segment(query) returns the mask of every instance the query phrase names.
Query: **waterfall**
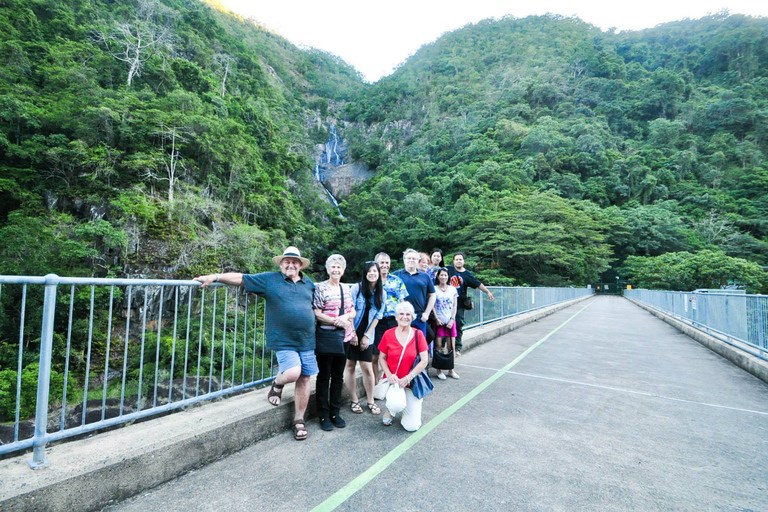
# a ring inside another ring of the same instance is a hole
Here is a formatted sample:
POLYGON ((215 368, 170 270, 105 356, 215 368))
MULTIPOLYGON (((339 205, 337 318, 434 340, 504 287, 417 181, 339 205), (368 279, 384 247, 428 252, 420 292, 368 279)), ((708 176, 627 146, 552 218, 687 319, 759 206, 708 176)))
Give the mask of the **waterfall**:
POLYGON ((339 208, 339 204, 337 200, 326 186, 324 185, 323 180, 324 178, 319 169, 319 164, 316 164, 315 169, 315 177, 318 182, 322 185, 330 200, 332 204, 336 207, 339 212, 340 217, 344 217, 343 216, 339 208))
POLYGON ((315 178, 323 187, 331 202, 337 210, 340 217, 344 217, 340 210, 338 201, 333 195, 329 189, 324 184, 325 177, 320 165, 326 169, 330 169, 344 165, 343 157, 340 153, 341 150, 340 145, 341 140, 336 132, 336 127, 333 123, 329 123, 329 137, 325 144, 324 159, 322 153, 320 157, 320 162, 317 162, 315 168, 315 178))
POLYGON ((336 132, 336 128, 334 124, 329 124, 329 138, 326 144, 326 162, 336 167, 343 165, 343 160, 340 156, 337 151, 339 140, 338 136, 336 132))

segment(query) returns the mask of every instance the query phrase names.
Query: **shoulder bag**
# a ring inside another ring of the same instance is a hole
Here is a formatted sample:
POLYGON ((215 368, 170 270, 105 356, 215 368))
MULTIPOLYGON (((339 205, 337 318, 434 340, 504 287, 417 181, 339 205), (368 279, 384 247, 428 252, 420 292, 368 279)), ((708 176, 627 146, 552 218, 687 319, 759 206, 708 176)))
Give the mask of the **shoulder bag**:
MULTIPOLYGON (((345 330, 340 328, 324 329, 318 324, 316 327, 316 340, 315 353, 329 355, 341 355, 345 354, 344 347, 345 330)), ((341 305, 339 309, 339 316, 341 316, 344 309, 344 290, 340 284, 341 301, 341 305)))
MULTIPOLYGON (((415 398, 422 399, 432 392, 434 386, 428 374, 425 370, 423 370, 413 378, 411 382, 411 389, 415 398)), ((420 356, 418 353, 418 344, 417 337, 414 332, 414 338, 416 338, 416 347, 417 355, 411 369, 415 368, 420 363, 420 356)))

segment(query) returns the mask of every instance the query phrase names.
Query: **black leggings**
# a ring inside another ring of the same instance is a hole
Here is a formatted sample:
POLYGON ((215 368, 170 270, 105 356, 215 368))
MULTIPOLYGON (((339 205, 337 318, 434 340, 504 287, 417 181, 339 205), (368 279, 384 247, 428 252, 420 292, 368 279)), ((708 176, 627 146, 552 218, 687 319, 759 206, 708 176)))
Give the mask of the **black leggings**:
POLYGON ((316 357, 319 369, 319 371, 316 382, 316 390, 317 410, 319 418, 329 418, 339 414, 341 406, 341 400, 343 385, 344 370, 346 365, 346 356, 343 354, 317 354, 316 357))

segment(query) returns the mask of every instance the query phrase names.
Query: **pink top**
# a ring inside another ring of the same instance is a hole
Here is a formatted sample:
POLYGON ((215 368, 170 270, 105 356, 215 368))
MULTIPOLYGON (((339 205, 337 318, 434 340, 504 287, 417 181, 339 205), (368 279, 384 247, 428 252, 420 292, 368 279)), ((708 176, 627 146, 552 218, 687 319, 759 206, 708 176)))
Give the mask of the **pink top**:
MULTIPOLYGON (((321 310, 322 314, 323 313, 333 318, 340 316, 339 312, 341 305, 341 291, 343 288, 344 298, 344 314, 349 313, 354 309, 354 301, 351 294, 350 286, 345 284, 337 285, 332 285, 329 280, 315 284, 313 308, 321 310)), ((349 328, 345 333, 344 342, 348 342, 355 334, 354 328, 349 328)), ((320 325, 321 329, 333 330, 336 327, 328 325, 320 325)))
POLYGON ((427 351, 428 347, 424 336, 421 330, 412 328, 412 333, 416 333, 418 347, 418 351, 412 335, 405 347, 405 352, 398 368, 398 364, 403 348, 397 339, 395 331, 397 327, 388 330, 384 333, 378 347, 381 353, 386 359, 387 364, 390 370, 399 378, 403 378, 409 373, 418 354, 427 351))

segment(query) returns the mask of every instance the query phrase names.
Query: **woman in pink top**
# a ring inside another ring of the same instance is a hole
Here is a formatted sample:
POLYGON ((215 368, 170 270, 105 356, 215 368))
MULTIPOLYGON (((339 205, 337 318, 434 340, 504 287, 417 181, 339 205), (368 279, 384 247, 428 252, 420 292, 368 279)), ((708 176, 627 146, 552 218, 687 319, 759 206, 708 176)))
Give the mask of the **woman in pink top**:
MULTIPOLYGON (((379 345, 380 355, 379 361, 385 376, 391 384, 405 389, 406 395, 406 406, 402 414, 401 423, 404 429, 411 432, 419 429, 421 425, 422 399, 416 399, 410 388, 411 380, 427 367, 428 359, 428 347, 422 331, 411 327, 411 323, 415 314, 413 307, 408 301, 397 304, 395 308, 395 314, 398 326, 385 332, 379 345), (413 364, 418 354, 420 361, 416 367, 412 369, 413 364)), ((384 425, 389 426, 393 421, 393 415, 386 409, 382 421, 384 425)))

